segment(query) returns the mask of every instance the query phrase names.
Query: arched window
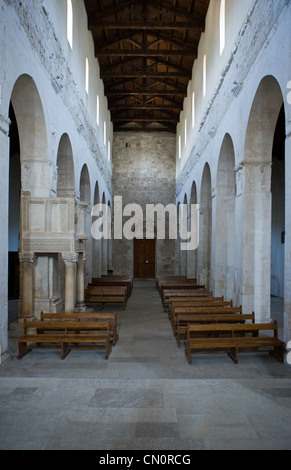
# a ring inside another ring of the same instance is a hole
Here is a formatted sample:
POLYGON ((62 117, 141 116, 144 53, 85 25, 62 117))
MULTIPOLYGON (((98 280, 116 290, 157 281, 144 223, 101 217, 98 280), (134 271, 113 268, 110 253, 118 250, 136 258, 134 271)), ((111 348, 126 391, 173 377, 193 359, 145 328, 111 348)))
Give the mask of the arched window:
POLYGON ((70 45, 71 49, 73 48, 73 13, 72 0, 67 0, 67 38, 70 45))
POLYGON ((221 55, 225 47, 225 0, 221 0, 220 9, 220 55, 221 55))
POLYGON ((106 147, 107 141, 107 125, 105 120, 104 123, 104 130, 103 128, 104 132, 104 144, 106 147))
POLYGON ((85 60, 85 85, 86 93, 89 94, 89 61, 87 57, 85 60))
POLYGON ((97 93, 96 106, 96 118, 97 126, 99 126, 100 118, 100 105, 99 96, 97 93))
POLYGON ((207 89, 207 58, 205 53, 203 60, 203 95, 204 99, 206 97, 207 89))
POLYGON ((195 125, 195 92, 193 92, 192 95, 192 129, 195 125))

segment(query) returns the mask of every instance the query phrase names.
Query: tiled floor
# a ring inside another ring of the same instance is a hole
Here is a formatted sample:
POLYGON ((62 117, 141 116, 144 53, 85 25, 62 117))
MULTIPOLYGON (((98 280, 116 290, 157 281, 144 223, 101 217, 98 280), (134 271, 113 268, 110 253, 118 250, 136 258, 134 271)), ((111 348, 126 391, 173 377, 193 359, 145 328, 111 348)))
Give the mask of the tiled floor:
MULTIPOLYGON (((58 449, 141 450, 284 449, 291 449, 291 367, 280 363, 267 354, 241 354, 236 366, 226 354, 194 356, 191 366, 186 361, 183 346, 177 347, 167 315, 162 309, 161 300, 152 280, 135 280, 133 292, 125 311, 118 309, 119 339, 107 362, 102 351, 73 351, 62 361, 58 350, 34 350, 20 361, 16 358, 0 369, 0 449, 58 449)), ((10 338, 11 350, 16 353, 16 338, 10 338)))

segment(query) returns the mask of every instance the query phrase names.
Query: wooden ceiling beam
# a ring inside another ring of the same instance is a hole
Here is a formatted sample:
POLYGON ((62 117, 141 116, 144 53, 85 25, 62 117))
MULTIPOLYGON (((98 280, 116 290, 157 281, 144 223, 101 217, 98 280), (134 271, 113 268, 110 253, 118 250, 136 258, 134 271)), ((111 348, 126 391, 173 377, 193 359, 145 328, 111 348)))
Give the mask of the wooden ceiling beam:
POLYGON ((153 104, 145 105, 131 105, 133 104, 127 105, 124 104, 120 105, 114 105, 109 108, 113 112, 117 111, 132 110, 167 110, 171 109, 172 110, 176 110, 180 112, 183 108, 181 106, 157 105, 151 105, 153 104))
POLYGON ((189 30, 194 31, 198 33, 202 33, 202 27, 197 25, 193 22, 178 22, 154 21, 131 21, 133 22, 125 21, 99 21, 95 21, 95 22, 90 25, 89 29, 93 34, 101 29, 108 30, 112 29, 115 30, 121 29, 130 30, 138 30, 139 32, 142 30, 170 30, 168 31, 177 30, 189 30))
POLYGON ((100 10, 91 11, 88 20, 88 29, 91 30, 91 26, 94 26, 96 22, 100 21, 109 16, 113 16, 127 9, 131 6, 136 4, 140 6, 140 0, 124 0, 126 1, 122 1, 119 5, 115 6, 111 6, 105 9, 100 11, 100 10))
POLYGON ((175 49, 164 50, 156 49, 157 50, 149 49, 136 50, 134 49, 110 49, 104 50, 96 49, 95 54, 97 58, 108 57, 169 57, 173 56, 184 57, 190 57, 194 59, 196 58, 196 52, 191 50, 187 50, 175 49))
POLYGON ((122 117, 124 118, 119 118, 113 119, 112 117, 112 121, 113 123, 118 122, 143 122, 145 123, 150 122, 154 122, 156 123, 161 122, 177 123, 177 119, 164 118, 158 117, 159 118, 155 118, 149 117, 151 118, 139 117, 140 118, 134 117, 122 117))
POLYGON ((149 127, 145 126, 137 127, 124 127, 123 128, 124 124, 120 123, 114 125, 114 131, 117 132, 131 132, 140 133, 138 132, 147 133, 161 133, 163 132, 176 134, 176 126, 172 126, 168 125, 163 127, 149 127))
MULTIPOLYGON (((185 78, 190 79, 192 74, 191 71, 187 72, 152 72, 148 71, 134 72, 128 72, 116 71, 116 73, 114 73, 114 78, 125 78, 123 79, 132 78, 185 78)), ((102 79, 111 78, 113 77, 112 71, 104 72, 100 71, 102 72, 100 74, 102 79)))
POLYGON ((159 8, 166 11, 171 13, 172 14, 176 17, 183 18, 187 21, 189 21, 189 19, 193 19, 193 15, 190 15, 189 11, 185 9, 176 6, 172 6, 174 5, 161 0, 147 0, 148 4, 155 8, 159 8))
POLYGON ((109 108, 114 105, 118 106, 118 103, 123 100, 128 100, 126 99, 131 98, 136 101, 135 102, 135 103, 126 103, 128 102, 120 103, 129 107, 133 104, 137 103, 136 102, 141 105, 147 104, 157 99, 162 101, 168 103, 168 107, 173 107, 173 106, 180 109, 183 109, 183 98, 185 97, 181 97, 179 101, 172 96, 160 96, 156 95, 152 95, 151 98, 145 100, 143 96, 141 94, 141 99, 136 95, 128 96, 124 95, 126 96, 114 95, 108 98, 108 104, 109 108))
POLYGON ((179 91, 175 90, 149 90, 133 91, 129 91, 118 90, 114 91, 107 91, 106 96, 123 96, 144 95, 156 95, 157 97, 162 96, 172 95, 181 96, 186 96, 186 92, 179 91))

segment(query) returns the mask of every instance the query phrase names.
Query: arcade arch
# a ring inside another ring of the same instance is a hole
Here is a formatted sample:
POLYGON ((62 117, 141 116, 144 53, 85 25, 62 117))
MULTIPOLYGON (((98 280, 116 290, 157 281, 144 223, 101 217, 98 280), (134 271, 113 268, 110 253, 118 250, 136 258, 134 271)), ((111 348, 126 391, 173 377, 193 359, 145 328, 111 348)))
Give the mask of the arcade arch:
POLYGON ((239 176, 241 183, 240 189, 243 195, 244 206, 243 225, 243 259, 242 282, 242 301, 243 309, 256 312, 257 321, 269 321, 271 311, 270 301, 271 293, 271 245, 272 223, 272 199, 271 186, 272 164, 272 152, 275 132, 279 114, 283 101, 281 89, 276 79, 272 76, 266 76, 261 81, 256 92, 252 105, 248 122, 245 144, 245 156, 239 171, 239 176))
POLYGON ((210 281, 211 255, 211 242, 212 220, 212 205, 211 182, 211 176, 209 164, 206 163, 202 174, 200 198, 200 210, 199 233, 199 245, 197 255, 198 283, 206 286, 206 288, 211 290, 210 281))
POLYGON ((235 261, 235 207, 236 185, 234 168, 235 164, 234 146, 230 135, 226 134, 223 140, 218 161, 217 173, 216 194, 215 202, 216 206, 215 216, 214 265, 212 273, 213 277, 213 283, 215 295, 220 296, 225 296, 225 298, 234 299, 235 261))

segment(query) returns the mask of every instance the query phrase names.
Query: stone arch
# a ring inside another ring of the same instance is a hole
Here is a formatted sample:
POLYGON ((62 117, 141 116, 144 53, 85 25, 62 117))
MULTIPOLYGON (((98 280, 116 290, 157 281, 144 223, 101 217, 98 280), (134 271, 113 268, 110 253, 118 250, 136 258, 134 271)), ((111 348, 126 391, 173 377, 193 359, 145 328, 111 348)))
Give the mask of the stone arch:
MULTIPOLYGON (((197 249, 193 250, 190 250, 188 253, 187 277, 192 278, 196 278, 197 280, 197 249)), ((194 180, 192 183, 190 197, 190 206, 193 204, 197 205, 197 190, 196 183, 194 180)), ((191 224, 191 219, 190 222, 191 224)))
MULTIPOLYGON (((102 237, 101 242, 102 247, 101 256, 101 274, 103 275, 107 275, 108 263, 108 240, 104 237, 102 237)), ((108 204, 106 204, 106 199, 104 191, 102 194, 102 198, 101 202, 103 207, 104 207, 108 204)), ((103 227, 103 233, 105 233, 105 227, 103 227)))
POLYGON ((187 221, 188 223, 188 205, 187 194, 184 194, 183 202, 182 206, 180 203, 179 208, 178 214, 179 228, 178 234, 179 242, 179 253, 180 271, 180 275, 187 276, 188 253, 187 249, 186 251, 181 249, 181 244, 185 240, 182 240, 180 235, 181 233, 181 226, 183 218, 185 215, 184 211, 186 211, 187 221))
POLYGON ((255 311, 257 321, 266 321, 270 320, 271 309, 270 304, 271 254, 272 197, 271 188, 272 149, 276 125, 283 98, 279 84, 273 76, 266 76, 261 81, 255 94, 251 109, 246 133, 244 161, 238 169, 238 173, 240 185, 239 190, 243 198, 243 238, 244 242, 242 258, 242 304, 245 311, 255 311))
POLYGON ((234 284, 235 274, 235 258, 234 254, 235 246, 235 206, 236 186, 235 173, 234 169, 235 165, 235 155, 233 142, 230 134, 225 134, 221 147, 218 161, 216 195, 215 202, 216 206, 214 251, 213 282, 215 296, 224 296, 228 299, 233 299, 235 288, 234 284))
POLYGON ((24 246, 23 235, 25 230, 27 241, 29 238, 28 229, 31 225, 31 219, 38 220, 38 214, 27 209, 27 202, 30 197, 49 197, 55 190, 55 174, 48 159, 48 145, 46 124, 44 111, 39 92, 33 79, 30 75, 24 74, 19 76, 13 87, 10 102, 10 113, 14 115, 16 120, 19 143, 20 191, 19 216, 19 256, 20 260, 19 271, 20 288, 19 317, 31 318, 38 309, 37 298, 46 298, 49 303, 49 291, 46 280, 49 270, 49 257, 41 255, 37 257, 34 252, 35 247, 28 244, 24 246), (24 197, 26 202, 24 210, 24 197))
POLYGON ((46 125, 43 107, 39 93, 35 83, 31 76, 24 74, 19 77, 14 86, 11 97, 11 101, 15 114, 19 133, 22 187, 22 191, 29 191, 32 196, 38 196, 42 197, 50 196, 50 192, 52 188, 52 176, 48 161, 48 146, 46 125))
POLYGON ((211 289, 210 282, 211 254, 211 243, 212 221, 212 205, 211 182, 211 174, 209 164, 206 163, 203 170, 200 194, 200 210, 199 233, 199 245, 197 255, 198 283, 206 286, 207 289, 211 289))
MULTIPOLYGON (((93 238, 92 241, 92 276, 97 278, 102 276, 101 275, 101 262, 102 244, 102 240, 93 238)), ((100 190, 98 181, 96 181, 94 192, 94 206, 99 206, 100 202, 100 190)))
POLYGON ((87 204, 86 211, 86 238, 87 236, 86 245, 86 253, 85 276, 85 286, 91 281, 92 273, 92 247, 91 224, 91 189, 89 173, 88 168, 86 164, 84 164, 81 171, 80 180, 80 201, 87 204))
POLYGON ((71 196, 75 194, 75 183, 74 164, 72 148, 70 140, 68 134, 64 133, 61 138, 58 149, 57 158, 58 175, 57 188, 57 196, 66 197, 71 196))

